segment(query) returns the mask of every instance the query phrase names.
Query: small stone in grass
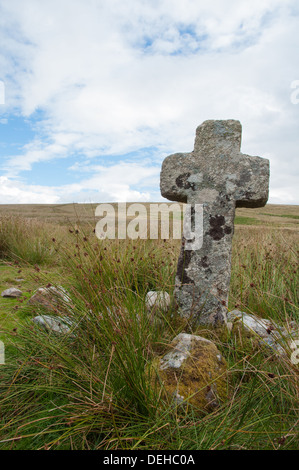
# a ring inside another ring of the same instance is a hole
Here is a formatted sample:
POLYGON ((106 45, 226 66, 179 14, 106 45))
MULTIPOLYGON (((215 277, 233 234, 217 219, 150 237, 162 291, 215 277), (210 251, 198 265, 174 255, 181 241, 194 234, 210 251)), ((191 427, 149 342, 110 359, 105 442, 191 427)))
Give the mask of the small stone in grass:
POLYGON ((17 298, 23 295, 21 290, 14 288, 10 288, 8 289, 7 289, 1 293, 1 296, 5 298, 17 298))
POLYGON ((170 306, 171 300, 170 301, 170 296, 167 292, 163 291, 149 291, 146 296, 146 300, 145 301, 147 310, 150 311, 154 308, 156 308, 160 309, 164 311, 167 311, 170 306))

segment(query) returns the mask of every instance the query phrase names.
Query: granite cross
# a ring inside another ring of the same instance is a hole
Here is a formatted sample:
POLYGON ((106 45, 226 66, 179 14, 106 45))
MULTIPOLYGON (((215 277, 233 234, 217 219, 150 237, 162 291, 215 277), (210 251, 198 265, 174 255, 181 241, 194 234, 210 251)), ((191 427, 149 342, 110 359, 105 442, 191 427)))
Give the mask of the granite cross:
POLYGON ((176 278, 175 295, 181 316, 192 318, 199 324, 213 324, 226 322, 231 269, 232 240, 234 229, 235 207, 261 207, 266 204, 268 197, 269 175, 269 161, 263 158, 245 155, 240 152, 242 128, 240 122, 235 120, 209 120, 197 127, 194 149, 191 153, 179 153, 168 156, 162 164, 160 184, 162 196, 172 201, 187 203, 194 208, 196 204, 203 204, 203 242, 200 249, 186 249, 184 235, 178 262, 176 278))

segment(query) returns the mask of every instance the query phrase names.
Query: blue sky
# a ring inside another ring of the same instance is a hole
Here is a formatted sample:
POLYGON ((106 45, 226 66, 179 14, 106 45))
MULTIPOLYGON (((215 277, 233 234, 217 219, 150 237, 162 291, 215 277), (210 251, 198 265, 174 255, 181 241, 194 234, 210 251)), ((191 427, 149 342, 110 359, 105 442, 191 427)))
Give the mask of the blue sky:
POLYGON ((159 177, 162 161, 170 153, 192 151, 196 127, 207 119, 239 119, 243 125, 242 152, 269 158, 271 168, 270 203, 299 204, 298 182, 299 114, 299 78, 298 58, 299 42, 299 9, 297 0, 227 0, 128 0, 124 2, 120 0, 0 0, 0 203, 60 203, 71 202, 156 201, 162 200, 159 189, 159 177), (1 85, 5 90, 5 101, 1 100, 1 85))

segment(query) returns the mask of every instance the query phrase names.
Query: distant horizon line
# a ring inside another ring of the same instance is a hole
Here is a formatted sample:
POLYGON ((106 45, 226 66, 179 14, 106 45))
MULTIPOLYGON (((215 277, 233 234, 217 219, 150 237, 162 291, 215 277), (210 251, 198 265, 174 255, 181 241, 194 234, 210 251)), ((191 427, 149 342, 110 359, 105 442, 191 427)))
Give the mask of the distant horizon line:
MULTIPOLYGON (((173 201, 163 201, 119 201, 85 202, 74 202, 40 203, 1 203, 0 201, 0 206, 43 206, 76 205, 74 204, 81 205, 91 205, 104 204, 102 203, 109 204, 117 204, 121 203, 126 204, 166 204, 173 204, 173 201)), ((264 207, 271 205, 276 206, 299 206, 299 202, 297 203, 273 203, 269 202, 264 207)), ((183 202, 178 204, 184 204, 183 202)))

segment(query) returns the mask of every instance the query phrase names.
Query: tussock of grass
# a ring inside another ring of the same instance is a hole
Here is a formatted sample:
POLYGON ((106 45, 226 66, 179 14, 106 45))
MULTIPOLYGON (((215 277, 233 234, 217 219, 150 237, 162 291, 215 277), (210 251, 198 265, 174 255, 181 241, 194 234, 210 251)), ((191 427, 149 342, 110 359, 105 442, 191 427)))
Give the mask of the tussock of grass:
POLYGON ((25 219, 19 216, 2 216, 0 219, 0 255, 2 259, 4 258, 16 260, 20 260, 31 265, 40 264, 49 264, 54 262, 56 254, 56 248, 53 244, 52 240, 57 229, 49 224, 42 223, 33 219, 25 219))
POLYGON ((296 232, 286 231, 277 231, 267 228, 260 229, 252 228, 247 232, 237 231, 234 238, 232 270, 230 292, 230 309, 236 308, 262 317, 280 321, 298 320, 298 236, 296 232))
MULTIPOLYGON (((191 406, 178 406, 164 398, 159 389, 153 388, 148 365, 156 355, 163 355, 170 341, 184 328, 173 306, 167 313, 157 312, 151 316, 145 310, 144 299, 148 290, 167 290, 172 296, 177 258, 180 246, 179 241, 98 241, 92 229, 76 227, 60 239, 58 235, 48 241, 47 248, 55 246, 56 254, 55 261, 64 271, 63 285, 69 292, 72 301, 57 309, 56 316, 67 316, 73 323, 71 334, 63 336, 47 332, 33 324, 31 318, 38 313, 36 307, 26 305, 17 330, 6 345, 7 363, 0 368, 0 449, 145 449, 149 450, 238 449, 298 449, 298 367, 291 363, 289 356, 278 356, 238 331, 217 330, 198 328, 191 331, 213 340, 227 361, 229 369, 229 400, 211 414, 191 406)), ((237 230, 234 239, 230 306, 284 323, 291 320, 298 321, 296 234, 290 231, 277 233, 269 229, 251 227, 247 230, 237 230)), ((16 232, 18 228, 13 224, 10 229, 16 232)), ((48 258, 47 263, 52 264, 54 258, 48 258)))

